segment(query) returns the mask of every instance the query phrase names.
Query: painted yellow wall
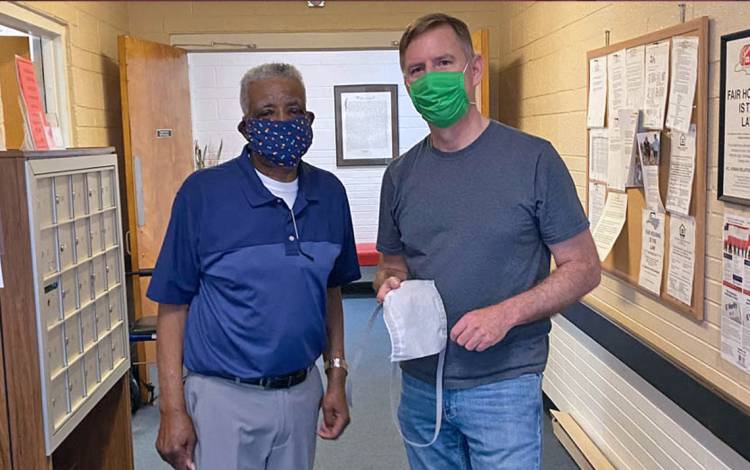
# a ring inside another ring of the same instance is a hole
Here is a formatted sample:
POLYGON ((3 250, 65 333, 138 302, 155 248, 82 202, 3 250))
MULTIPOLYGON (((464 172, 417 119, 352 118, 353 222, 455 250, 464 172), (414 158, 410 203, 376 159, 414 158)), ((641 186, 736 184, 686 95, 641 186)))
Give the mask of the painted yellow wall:
MULTIPOLYGON (((189 33, 400 30, 412 19, 428 12, 441 11, 461 17, 474 29, 486 27, 490 30, 491 116, 552 141, 565 159, 583 199, 585 179, 586 52, 604 45, 604 30, 610 30, 612 44, 678 23, 678 2, 378 2, 329 1, 324 9, 308 9, 302 0, 289 1, 252 2, 24 2, 28 6, 54 17, 70 27, 69 57, 75 145, 112 145, 121 142, 121 127, 116 49, 116 35, 126 33, 141 38, 169 44, 170 34, 189 33)), ((707 199, 709 211, 706 266, 706 282, 706 322, 695 322, 664 307, 608 276, 586 301, 654 346, 671 360, 738 401, 750 406, 750 377, 722 360, 719 353, 719 330, 721 219, 726 208, 742 214, 750 211, 716 201, 718 110, 718 56, 720 35, 748 28, 750 4, 735 2, 687 2, 687 20, 706 15, 711 18, 710 46, 709 167, 707 199)))
POLYGON ((69 40, 67 45, 69 97, 71 104, 74 146, 101 146, 114 145, 120 147, 122 142, 122 131, 120 111, 119 76, 117 61, 117 36, 127 33, 129 27, 128 12, 125 2, 35 2, 23 2, 24 6, 49 17, 67 26, 69 40))
MULTIPOLYGON (((499 61, 500 37, 498 18, 501 2, 423 2, 375 1, 367 2, 339 0, 329 1, 324 8, 307 8, 304 1, 289 1, 257 2, 132 2, 127 4, 130 15, 130 31, 133 36, 158 42, 169 43, 170 34, 182 33, 241 32, 309 32, 342 31, 403 30, 410 21, 424 14, 435 12, 444 12, 463 18, 471 29, 488 28, 490 36, 490 51, 491 80, 497 77, 499 61)), ((497 102, 491 107, 491 114, 497 117, 498 109, 497 102)))
MULTIPOLYGON (((535 2, 503 6, 499 28, 503 35, 501 42, 499 91, 501 119, 528 132, 543 136, 553 142, 565 159, 583 199, 586 181, 586 51, 605 46, 605 30, 611 30, 611 44, 674 25, 680 21, 678 2, 535 2)), ((749 28, 750 4, 738 2, 687 2, 686 20, 708 15, 710 19, 708 178, 706 198, 709 213, 705 280, 706 292, 706 321, 695 322, 665 307, 609 276, 605 276, 601 286, 586 299, 588 303, 654 346, 671 360, 750 408, 750 376, 720 358, 721 242, 722 217, 725 210, 750 216, 750 210, 716 201, 719 70, 720 35, 749 28)))

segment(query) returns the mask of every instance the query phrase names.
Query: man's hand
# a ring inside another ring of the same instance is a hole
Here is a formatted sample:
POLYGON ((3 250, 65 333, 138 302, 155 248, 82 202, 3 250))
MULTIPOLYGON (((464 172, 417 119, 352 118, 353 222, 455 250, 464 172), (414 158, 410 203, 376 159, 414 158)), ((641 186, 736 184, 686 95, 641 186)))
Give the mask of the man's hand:
POLYGON ((398 289, 402 281, 398 277, 392 276, 387 278, 386 278, 380 287, 377 294, 377 300, 379 303, 383 303, 385 299, 386 294, 392 290, 398 289))
POLYGON ((471 311, 465 314, 456 324, 452 329, 450 334, 451 340, 468 350, 481 352, 496 344, 502 340, 513 326, 510 320, 511 316, 501 308, 503 304, 500 304, 471 311))
POLYGON ((380 254, 378 266, 378 270, 373 281, 373 287, 377 294, 377 301, 382 304, 384 302, 386 294, 392 290, 399 288, 402 281, 408 279, 408 269, 404 257, 400 255, 386 255, 380 254))
POLYGON ((193 460, 193 452, 197 439, 193 424, 191 419, 185 411, 180 412, 162 413, 160 422, 160 426, 156 444, 157 450, 162 459, 168 463, 176 470, 196 470, 193 460))
POLYGON ((329 440, 335 440, 341 435, 350 422, 349 408, 346 400, 345 385, 345 376, 346 372, 340 369, 330 369, 328 378, 329 383, 325 394, 321 402, 321 406, 323 414, 323 419, 319 428, 318 434, 321 438, 329 440), (341 377, 333 375, 344 374, 341 377))

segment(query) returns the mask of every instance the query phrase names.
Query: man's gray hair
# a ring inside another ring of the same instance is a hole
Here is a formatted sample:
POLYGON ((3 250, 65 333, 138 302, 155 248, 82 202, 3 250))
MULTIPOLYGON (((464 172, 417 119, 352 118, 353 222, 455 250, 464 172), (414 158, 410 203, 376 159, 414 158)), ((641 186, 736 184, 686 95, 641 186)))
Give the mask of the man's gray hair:
POLYGON ((250 111, 249 95, 252 84, 257 81, 278 77, 297 80, 302 86, 304 93, 304 83, 301 75, 298 69, 291 64, 283 63, 267 63, 255 67, 247 71, 244 75, 241 81, 240 102, 243 114, 243 116, 247 116, 250 111))

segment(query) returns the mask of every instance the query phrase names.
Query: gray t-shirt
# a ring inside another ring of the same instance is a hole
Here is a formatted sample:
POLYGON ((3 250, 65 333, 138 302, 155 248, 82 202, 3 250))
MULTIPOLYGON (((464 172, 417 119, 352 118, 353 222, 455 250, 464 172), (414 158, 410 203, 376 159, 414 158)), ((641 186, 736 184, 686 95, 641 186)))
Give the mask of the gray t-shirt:
MULTIPOLYGON (((530 289, 550 274, 550 252, 548 246, 565 241, 587 229, 588 223, 566 165, 549 142, 493 121, 471 145, 457 152, 446 153, 431 147, 429 136, 390 164, 385 173, 382 184, 377 249, 385 255, 401 255, 405 258, 410 278, 434 280, 445 304, 449 331, 465 313, 497 303, 530 289)), ((444 375, 446 388, 467 388, 543 370, 547 361, 550 321, 545 319, 513 328, 501 342, 483 352, 470 352, 449 340, 444 375)), ((404 371, 427 382, 434 383, 437 355, 402 363, 404 371)))

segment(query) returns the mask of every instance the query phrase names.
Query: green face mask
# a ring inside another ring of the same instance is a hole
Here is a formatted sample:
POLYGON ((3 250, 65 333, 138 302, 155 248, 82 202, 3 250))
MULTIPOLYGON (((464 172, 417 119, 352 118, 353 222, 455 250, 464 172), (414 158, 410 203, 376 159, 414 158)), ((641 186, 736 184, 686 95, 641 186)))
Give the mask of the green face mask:
POLYGON ((416 109, 427 122, 439 128, 447 128, 459 121, 466 114, 470 104, 464 85, 464 72, 428 72, 410 85, 409 92, 412 101, 416 109))

